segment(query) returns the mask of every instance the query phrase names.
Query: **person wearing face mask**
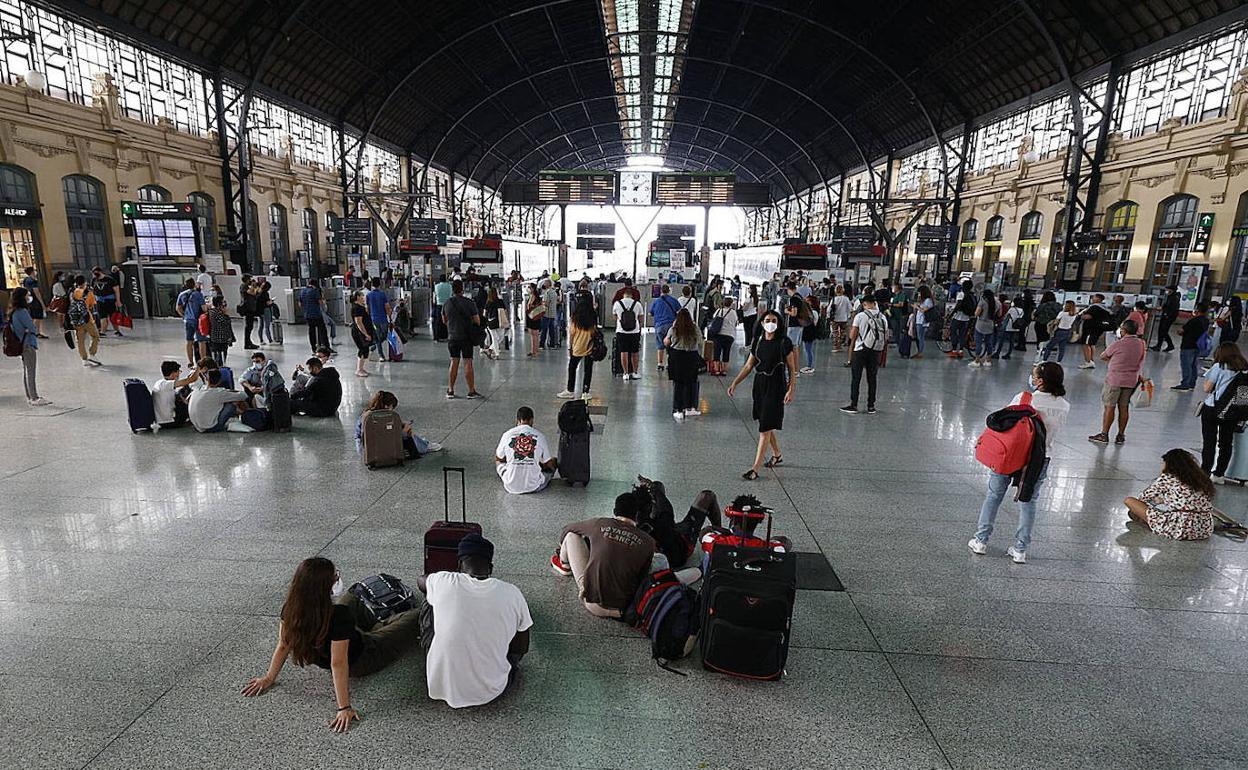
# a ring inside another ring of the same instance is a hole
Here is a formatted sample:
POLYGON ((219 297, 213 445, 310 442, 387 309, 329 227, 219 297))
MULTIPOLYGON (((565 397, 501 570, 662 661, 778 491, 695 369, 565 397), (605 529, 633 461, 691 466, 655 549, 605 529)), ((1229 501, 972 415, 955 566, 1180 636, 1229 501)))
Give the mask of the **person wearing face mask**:
POLYGON ((758 422, 759 438, 753 466, 741 476, 747 480, 758 479, 760 467, 777 467, 783 460, 776 432, 782 428, 785 405, 793 402, 797 380, 797 349, 788 337, 779 334, 780 318, 776 311, 768 311, 762 315, 762 334, 756 338, 747 361, 727 389, 728 396, 733 398, 737 386, 753 371, 755 372, 753 387, 753 418, 758 422), (773 457, 763 462, 769 446, 773 457))
POLYGON ((1036 501, 1046 477, 1050 453, 1066 421, 1071 406, 1065 398, 1064 371, 1055 361, 1036 364, 1029 378, 1031 393, 1019 393, 1011 402, 1011 406, 1027 403, 1038 414, 1045 428, 1044 463, 1039 470, 1025 468, 1012 475, 1001 474, 989 470, 988 489, 979 516, 976 533, 968 543, 968 548, 977 555, 985 554, 1000 505, 1011 485, 1019 485, 1019 522, 1014 543, 1006 551, 1015 564, 1025 564, 1036 512, 1036 501))
POLYGON ((302 667, 311 664, 331 670, 337 706, 335 717, 327 723, 334 732, 345 732, 360 715, 351 705, 349 677, 367 676, 388 666, 420 642, 423 600, 416 598, 414 608, 396 613, 380 623, 357 596, 344 589, 340 574, 331 560, 319 556, 304 559, 296 570, 280 614, 279 639, 267 672, 249 681, 241 691, 245 697, 259 696, 274 685, 287 658, 302 667))
POLYGON ((1140 382, 1142 370, 1148 344, 1139 335, 1140 329, 1134 320, 1128 318, 1119 325, 1117 340, 1111 344, 1101 353, 1100 358, 1108 363, 1108 371, 1102 390, 1103 416, 1101 432, 1088 437, 1089 441, 1100 444, 1109 444, 1109 432, 1117 413, 1118 429, 1114 444, 1125 444, 1125 430, 1129 419, 1131 398, 1140 382))

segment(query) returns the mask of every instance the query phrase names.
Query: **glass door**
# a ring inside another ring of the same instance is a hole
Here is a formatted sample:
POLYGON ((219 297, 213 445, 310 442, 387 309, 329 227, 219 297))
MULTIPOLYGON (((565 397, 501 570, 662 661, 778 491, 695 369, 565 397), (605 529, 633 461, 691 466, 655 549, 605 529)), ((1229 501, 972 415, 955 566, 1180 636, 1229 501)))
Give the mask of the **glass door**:
POLYGON ((4 286, 10 289, 19 287, 26 267, 37 266, 37 251, 34 230, 28 226, 15 226, 11 223, 0 224, 0 255, 2 255, 4 286))

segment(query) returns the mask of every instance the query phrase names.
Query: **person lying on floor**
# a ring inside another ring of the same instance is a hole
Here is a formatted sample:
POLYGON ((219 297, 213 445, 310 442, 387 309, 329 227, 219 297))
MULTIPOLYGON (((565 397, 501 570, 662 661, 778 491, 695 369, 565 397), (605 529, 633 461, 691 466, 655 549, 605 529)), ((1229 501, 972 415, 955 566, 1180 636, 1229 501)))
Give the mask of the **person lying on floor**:
POLYGON ((266 674, 249 681, 242 689, 243 696, 252 697, 262 694, 275 684, 283 666, 288 658, 301 667, 312 664, 331 671, 337 709, 328 726, 336 732, 345 732, 360 716, 351 703, 349 677, 367 676, 385 668, 419 643, 421 636, 421 613, 415 609, 400 612, 379 623, 367 607, 358 597, 344 589, 339 571, 330 559, 311 557, 302 561, 296 570, 280 614, 279 637, 266 674))
MULTIPOLYGON (((561 536, 560 546, 551 559, 552 568, 558 575, 574 577, 578 588, 578 594, 588 612, 598 617, 619 618, 632 600, 639 584, 648 574, 668 566, 666 557, 656 553, 656 544, 653 537, 639 528, 637 523, 642 505, 649 503, 649 495, 630 490, 615 499, 613 517, 592 519, 568 525, 561 536)), ((702 575, 697 567, 676 571, 677 578, 686 585, 696 582, 702 575)))
POLYGON ((520 660, 529 650, 529 630, 533 624, 527 603, 518 587, 492 577, 494 545, 477 533, 469 533, 457 546, 459 572, 437 572, 417 579, 418 588, 426 595, 427 605, 422 622, 422 645, 427 653, 426 674, 429 697, 457 708, 479 706, 497 700, 514 684, 520 660))
POLYGON ((679 522, 675 522, 673 506, 666 495, 664 484, 638 475, 638 485, 635 489, 641 499, 638 525, 655 539, 658 552, 666 557, 669 566, 677 570, 686 565, 692 556, 699 539, 699 534, 705 523, 720 529, 722 522, 717 497, 712 490, 702 490, 695 499, 684 518, 679 522))

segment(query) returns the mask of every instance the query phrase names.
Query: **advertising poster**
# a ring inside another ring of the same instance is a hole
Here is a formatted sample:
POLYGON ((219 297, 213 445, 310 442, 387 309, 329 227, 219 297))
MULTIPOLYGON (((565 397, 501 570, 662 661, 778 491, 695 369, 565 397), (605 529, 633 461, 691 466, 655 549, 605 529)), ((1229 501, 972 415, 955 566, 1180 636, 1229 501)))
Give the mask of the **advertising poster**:
POLYGON ((1181 266, 1179 276, 1179 288, 1180 310, 1190 312, 1194 310, 1202 291, 1207 265, 1188 264, 1181 266))

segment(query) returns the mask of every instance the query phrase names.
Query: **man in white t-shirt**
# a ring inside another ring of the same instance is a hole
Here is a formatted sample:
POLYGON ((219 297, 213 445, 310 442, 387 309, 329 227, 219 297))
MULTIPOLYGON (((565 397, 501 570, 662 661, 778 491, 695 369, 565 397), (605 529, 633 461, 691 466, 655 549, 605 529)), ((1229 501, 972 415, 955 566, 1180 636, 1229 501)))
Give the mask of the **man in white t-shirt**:
POLYGON ((189 417, 196 430, 204 433, 225 431, 230 420, 239 415, 246 407, 247 394, 221 387, 220 370, 208 370, 208 387, 201 390, 195 390, 191 395, 188 406, 189 417))
POLYGON ((622 380, 640 380, 639 365, 639 356, 642 328, 644 324, 645 305, 631 296, 624 295, 614 302, 612 311, 616 321, 616 342, 623 371, 622 380))
POLYGON ((422 621, 422 644, 427 652, 426 669, 427 687, 430 698, 444 701, 455 709, 487 704, 501 696, 514 681, 519 662, 529 649, 529 631, 533 623, 526 601, 517 586, 492 577, 494 545, 477 533, 469 533, 458 544, 459 572, 440 571, 417 579, 418 586, 426 595, 429 613, 422 621))
POLYGON ((211 297, 211 288, 213 284, 213 278, 208 272, 205 265, 201 264, 198 267, 198 272, 195 278, 195 282, 197 287, 204 297, 211 297))
POLYGON ((877 375, 881 356, 886 347, 889 334, 888 319, 879 311, 876 300, 872 294, 864 294, 861 300, 861 311, 854 317, 850 330, 850 364, 852 371, 850 404, 841 408, 842 413, 857 414, 862 374, 866 372, 868 389, 866 414, 875 414, 877 375))
POLYGON ((546 488, 557 467, 557 459, 551 454, 547 440, 542 432, 533 427, 534 413, 530 407, 522 406, 517 411, 517 425, 503 434, 497 446, 495 454, 496 468, 507 492, 513 494, 525 494, 538 492, 546 488))
POLYGON ((161 428, 177 427, 185 424, 189 419, 186 400, 177 392, 199 379, 198 371, 194 371, 186 378, 181 377, 181 365, 174 361, 164 361, 161 365, 162 378, 152 384, 150 389, 152 395, 156 424, 161 428))

